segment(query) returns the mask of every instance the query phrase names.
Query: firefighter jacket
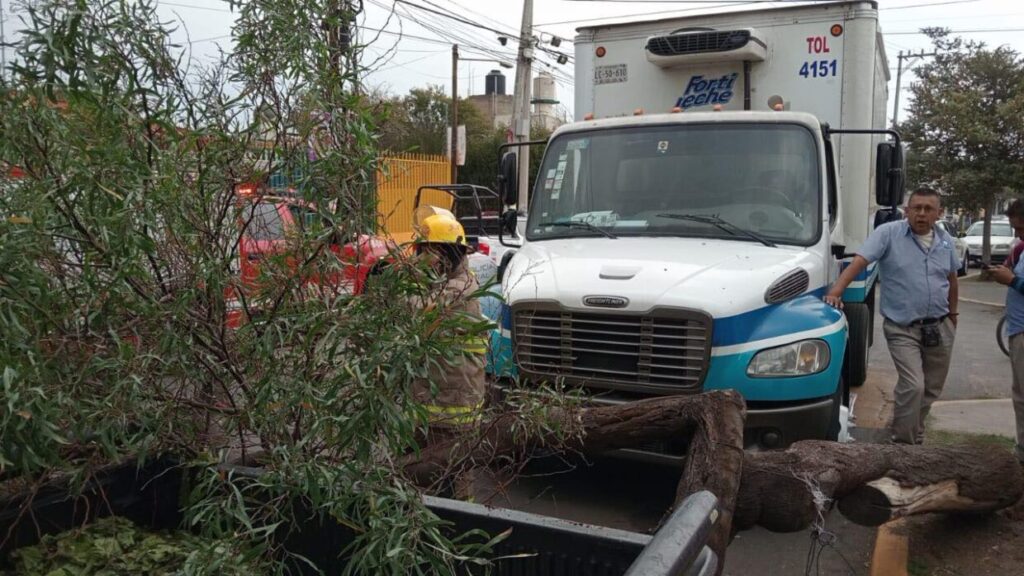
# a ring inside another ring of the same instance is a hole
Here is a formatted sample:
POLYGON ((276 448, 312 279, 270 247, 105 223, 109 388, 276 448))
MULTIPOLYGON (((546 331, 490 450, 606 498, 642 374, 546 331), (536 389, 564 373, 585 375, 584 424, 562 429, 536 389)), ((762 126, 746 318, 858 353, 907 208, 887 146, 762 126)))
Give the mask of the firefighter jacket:
MULTIPOLYGON (((429 367, 429 378, 416 380, 413 384, 414 400, 424 406, 429 415, 431 427, 461 427, 475 425, 479 420, 485 398, 486 384, 484 367, 487 343, 482 335, 464 343, 464 354, 450 361, 442 358, 429 367), (432 390, 432 383, 436 390, 432 390)), ((438 306, 444 313, 465 315, 476 321, 482 319, 479 301, 469 297, 478 290, 478 284, 464 261, 462 265, 450 273, 434 290, 425 305, 438 306)))

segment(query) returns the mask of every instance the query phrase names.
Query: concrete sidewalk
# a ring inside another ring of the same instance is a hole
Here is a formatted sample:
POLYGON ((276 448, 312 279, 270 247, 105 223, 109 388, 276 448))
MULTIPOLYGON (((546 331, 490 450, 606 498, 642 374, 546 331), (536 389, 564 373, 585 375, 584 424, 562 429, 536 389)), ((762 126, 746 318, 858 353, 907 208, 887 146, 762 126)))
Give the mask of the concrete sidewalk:
POLYGON ((981 280, 979 271, 975 270, 969 275, 960 279, 959 284, 959 294, 961 300, 976 303, 1000 307, 1004 306, 1005 302, 1007 289, 1006 286, 987 280, 981 280))
POLYGON ((1011 399, 984 399, 977 400, 937 401, 933 404, 930 414, 931 420, 927 428, 938 430, 965 433, 997 435, 1015 439, 1015 417, 1011 399))

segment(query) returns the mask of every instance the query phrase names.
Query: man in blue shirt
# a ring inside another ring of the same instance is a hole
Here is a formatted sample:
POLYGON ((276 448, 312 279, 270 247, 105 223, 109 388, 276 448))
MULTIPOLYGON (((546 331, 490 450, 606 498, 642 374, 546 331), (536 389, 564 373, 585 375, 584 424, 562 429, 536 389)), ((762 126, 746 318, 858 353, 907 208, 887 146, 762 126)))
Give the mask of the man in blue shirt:
MULTIPOLYGON (((1012 370, 1012 396, 1015 414, 1017 439, 1016 450, 1018 459, 1024 466, 1024 256, 1015 262, 1012 269, 1004 266, 997 266, 991 269, 992 277, 995 281, 1008 286, 1005 311, 1012 370)), ((1007 209, 1006 214, 1018 238, 1024 239, 1024 202, 1016 200, 1007 209)))
POLYGON ((891 436, 895 442, 913 444, 923 442, 924 422, 932 404, 941 394, 948 371, 955 334, 958 299, 957 270, 959 266, 952 239, 942 228, 935 225, 943 213, 937 191, 921 187, 912 193, 907 203, 907 219, 883 224, 873 231, 858 250, 852 262, 837 279, 823 299, 831 305, 841 309, 843 291, 872 262, 878 261, 881 284, 881 313, 884 318, 884 332, 898 375, 894 392, 895 402, 891 436))

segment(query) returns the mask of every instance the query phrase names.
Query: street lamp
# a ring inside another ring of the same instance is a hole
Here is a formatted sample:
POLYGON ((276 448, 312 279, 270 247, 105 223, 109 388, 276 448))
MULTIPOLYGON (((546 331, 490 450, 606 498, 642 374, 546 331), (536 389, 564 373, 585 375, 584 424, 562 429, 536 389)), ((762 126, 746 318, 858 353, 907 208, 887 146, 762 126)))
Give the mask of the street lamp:
POLYGON ((490 62, 495 63, 504 68, 513 68, 513 64, 507 61, 495 59, 481 58, 460 58, 457 44, 452 44, 452 93, 451 116, 450 158, 451 166, 451 184, 457 183, 458 168, 457 161, 458 137, 458 64, 460 61, 469 61, 490 62))

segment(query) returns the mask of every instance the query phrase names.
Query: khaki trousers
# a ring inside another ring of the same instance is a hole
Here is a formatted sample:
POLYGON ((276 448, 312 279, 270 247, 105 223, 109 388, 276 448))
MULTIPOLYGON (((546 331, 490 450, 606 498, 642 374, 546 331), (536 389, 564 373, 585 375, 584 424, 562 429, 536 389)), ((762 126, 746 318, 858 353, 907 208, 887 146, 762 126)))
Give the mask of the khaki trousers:
POLYGON ((895 401, 892 429, 892 437, 895 442, 910 444, 919 444, 923 442, 925 421, 933 402, 939 398, 947 376, 955 337, 955 330, 951 319, 947 318, 937 325, 943 341, 937 346, 925 347, 922 343, 922 326, 905 327, 885 319, 883 329, 898 375, 894 391, 895 401))
POLYGON ((1009 341, 1009 345, 1013 379, 1012 386, 1012 397, 1016 422, 1016 451, 1018 459, 1024 464, 1024 333, 1019 333, 1012 336, 1009 341))

